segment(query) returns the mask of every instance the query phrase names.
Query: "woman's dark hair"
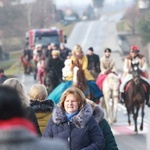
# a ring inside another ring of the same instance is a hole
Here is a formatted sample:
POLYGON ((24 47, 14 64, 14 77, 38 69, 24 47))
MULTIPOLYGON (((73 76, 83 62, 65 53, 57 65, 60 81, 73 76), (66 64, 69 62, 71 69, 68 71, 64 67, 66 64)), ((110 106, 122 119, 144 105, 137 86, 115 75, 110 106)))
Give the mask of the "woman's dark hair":
POLYGON ((8 86, 4 85, 0 85, 0 120, 5 120, 10 119, 14 117, 25 117, 25 112, 21 102, 21 100, 16 90, 8 86))

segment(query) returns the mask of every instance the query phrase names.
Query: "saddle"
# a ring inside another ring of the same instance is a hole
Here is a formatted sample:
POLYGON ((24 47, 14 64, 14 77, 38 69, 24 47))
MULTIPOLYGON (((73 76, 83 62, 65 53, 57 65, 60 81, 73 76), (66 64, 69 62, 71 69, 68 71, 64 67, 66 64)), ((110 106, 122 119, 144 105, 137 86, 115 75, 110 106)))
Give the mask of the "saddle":
MULTIPOLYGON (((125 92, 127 92, 130 86, 131 82, 131 79, 130 82, 129 80, 125 86, 125 92)), ((145 92, 149 91, 148 90, 145 84, 143 83, 142 82, 142 86, 145 92)))

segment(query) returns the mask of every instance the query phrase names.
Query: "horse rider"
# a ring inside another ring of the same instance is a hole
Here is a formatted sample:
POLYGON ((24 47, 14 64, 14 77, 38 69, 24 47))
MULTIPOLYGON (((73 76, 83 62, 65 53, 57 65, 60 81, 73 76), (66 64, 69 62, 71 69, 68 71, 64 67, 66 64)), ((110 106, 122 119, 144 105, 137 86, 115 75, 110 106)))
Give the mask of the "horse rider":
POLYGON ((90 47, 88 50, 88 54, 86 55, 88 60, 88 69, 95 78, 97 78, 97 76, 100 72, 100 60, 98 55, 94 53, 93 47, 90 47))
POLYGON ((72 71, 69 74, 69 75, 65 77, 65 82, 62 83, 55 88, 50 94, 47 99, 52 99, 56 102, 54 103, 58 103, 61 95, 57 94, 59 93, 61 94, 65 90, 71 86, 72 86, 73 74, 73 70, 72 70, 73 66, 74 63, 75 65, 78 61, 82 67, 83 71, 84 71, 85 77, 87 81, 87 85, 88 85, 91 92, 94 96, 96 98, 92 101, 99 102, 100 97, 102 97, 102 93, 96 84, 95 81, 94 77, 91 75, 87 68, 88 64, 87 56, 84 53, 80 45, 79 46, 78 44, 74 46, 72 52, 72 56, 71 54, 70 60, 71 64, 67 66, 70 66, 72 71))
POLYGON ((131 46, 130 50, 130 54, 127 56, 126 57, 124 61, 123 75, 122 82, 120 88, 121 96, 124 101, 125 99, 124 89, 126 84, 126 83, 130 81, 133 77, 131 74, 132 68, 131 69, 132 65, 132 64, 136 63, 138 66, 141 72, 141 76, 142 80, 146 83, 147 91, 146 93, 145 91, 146 97, 146 103, 149 107, 150 106, 149 97, 149 82, 147 70, 148 66, 146 60, 146 58, 142 55, 139 53, 139 49, 136 45, 132 45, 134 46, 131 46))
MULTIPOLYGON (((45 68, 46 74, 47 74, 52 70, 53 70, 56 76, 55 76, 58 82, 56 83, 55 88, 61 81, 62 83, 62 68, 64 67, 64 63, 62 59, 60 57, 60 51, 58 50, 53 50, 52 53, 52 57, 49 57, 46 61, 45 68)), ((47 75, 45 76, 49 77, 47 75)))
POLYGON ((96 81, 97 84, 102 91, 103 82, 107 76, 108 74, 112 72, 116 74, 115 60, 111 57, 111 52, 112 52, 110 48, 105 48, 104 52, 104 56, 100 59, 100 66, 101 72, 98 77, 96 81))
POLYGON ((31 65, 32 55, 32 51, 30 49, 29 50, 27 46, 25 46, 23 52, 23 53, 20 58, 21 58, 24 68, 24 72, 25 74, 29 74, 32 70, 31 69, 31 65))

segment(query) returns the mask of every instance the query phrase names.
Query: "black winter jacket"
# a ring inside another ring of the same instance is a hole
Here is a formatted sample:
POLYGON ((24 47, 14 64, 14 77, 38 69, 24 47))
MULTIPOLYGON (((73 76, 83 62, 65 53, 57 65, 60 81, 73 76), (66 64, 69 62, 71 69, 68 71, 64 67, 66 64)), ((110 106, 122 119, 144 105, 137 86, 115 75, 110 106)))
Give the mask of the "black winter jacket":
POLYGON ((57 77, 58 78, 62 78, 62 68, 64 67, 64 63, 62 59, 58 57, 59 58, 53 59, 54 58, 49 58, 46 62, 45 69, 47 73, 51 70, 54 70, 57 77))
POLYGON ((105 146, 104 150, 118 150, 117 144, 115 140, 115 138, 111 130, 111 128, 107 121, 104 119, 104 114, 100 107, 101 106, 96 105, 96 106, 93 112, 93 115, 97 122, 100 126, 102 130, 105 140, 105 146))

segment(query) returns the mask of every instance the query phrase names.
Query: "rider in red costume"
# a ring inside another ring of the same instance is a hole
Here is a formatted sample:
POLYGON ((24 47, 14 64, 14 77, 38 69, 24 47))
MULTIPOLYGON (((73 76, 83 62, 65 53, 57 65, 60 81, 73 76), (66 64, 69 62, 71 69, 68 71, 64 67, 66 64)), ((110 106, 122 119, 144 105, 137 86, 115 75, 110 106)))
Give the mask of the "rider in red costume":
POLYGON ((120 90, 122 97, 123 101, 125 99, 124 90, 126 83, 132 79, 134 77, 131 75, 132 67, 131 69, 132 64, 138 64, 138 66, 141 71, 141 76, 142 80, 146 83, 147 91, 145 94, 146 94, 146 103, 149 107, 150 106, 149 99, 149 82, 148 75, 147 71, 148 67, 146 60, 146 59, 143 55, 139 54, 139 49, 136 45, 132 45, 134 46, 131 46, 130 50, 130 54, 127 56, 126 57, 124 61, 123 75, 122 82, 121 87, 120 85, 120 90))

